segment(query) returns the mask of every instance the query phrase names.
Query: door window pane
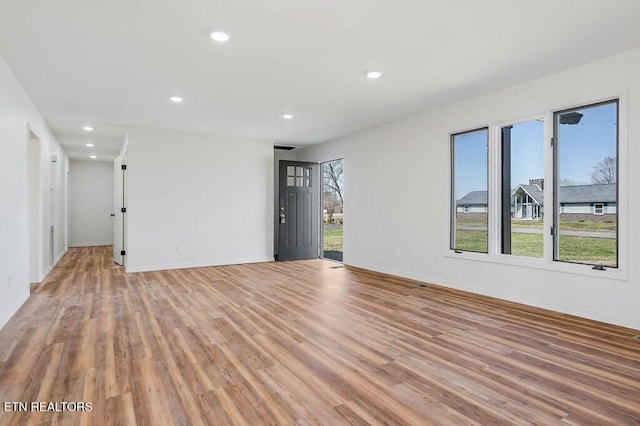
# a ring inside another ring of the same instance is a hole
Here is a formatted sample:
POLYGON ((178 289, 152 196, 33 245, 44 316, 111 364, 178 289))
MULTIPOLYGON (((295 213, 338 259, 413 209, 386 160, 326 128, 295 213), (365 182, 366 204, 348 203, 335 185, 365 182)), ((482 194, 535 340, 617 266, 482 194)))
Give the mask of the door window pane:
POLYGON ((488 253, 488 129, 485 128, 468 132, 452 135, 452 205, 451 248, 456 250, 488 253))
POLYGON ((555 185, 556 213, 554 217, 554 259, 558 261, 589 264, 605 267, 618 267, 617 215, 618 195, 618 170, 617 166, 618 136, 618 101, 612 101, 555 113, 555 185))

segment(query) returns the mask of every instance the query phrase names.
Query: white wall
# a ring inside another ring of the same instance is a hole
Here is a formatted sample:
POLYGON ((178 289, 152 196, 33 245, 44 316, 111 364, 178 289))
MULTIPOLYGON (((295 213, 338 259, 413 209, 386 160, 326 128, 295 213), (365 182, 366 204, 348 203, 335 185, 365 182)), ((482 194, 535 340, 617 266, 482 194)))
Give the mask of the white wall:
POLYGON ((1 95, 0 108, 0 156, 2 163, 0 170, 0 198, 2 203, 0 210, 0 326, 3 326, 29 296, 29 274, 30 264, 29 243, 30 239, 29 228, 28 144, 31 130, 41 142, 40 162, 41 172, 40 199, 41 209, 39 222, 42 226, 36 239, 41 242, 38 252, 40 258, 38 268, 41 280, 54 265, 50 261, 49 226, 53 224, 55 228, 53 261, 58 261, 66 251, 67 243, 67 226, 65 200, 66 194, 68 162, 66 155, 24 90, 2 57, 0 57, 0 91, 1 95), (55 164, 51 162, 51 155, 56 155, 58 160, 55 164))
POLYGON ((640 329, 640 263, 632 260, 640 258, 640 237, 640 223, 631 212, 639 211, 640 167, 626 167, 640 162, 640 50, 634 50, 547 77, 433 110, 392 123, 298 152, 298 159, 320 162, 344 156, 345 172, 345 213, 351 219, 345 223, 345 263, 590 318, 640 329), (629 212, 629 221, 621 214, 620 258, 621 270, 594 276, 588 266, 571 265, 588 273, 562 272, 549 259, 546 266, 533 262, 516 264, 508 259, 499 259, 489 262, 486 256, 457 257, 449 251, 449 208, 442 208, 449 205, 450 148, 449 133, 544 114, 550 119, 550 110, 574 106, 621 95, 620 138, 620 211, 629 212))
POLYGON ((69 246, 86 246, 113 245, 113 219, 110 215, 114 212, 114 167, 112 162, 103 162, 76 160, 70 160, 69 191, 70 237, 69 246))
POLYGON ((128 133, 126 187, 128 201, 126 219, 126 268, 128 272, 268 261, 273 261, 273 146, 269 141, 205 135, 145 128, 131 128, 128 133), (177 245, 182 245, 182 252, 177 252, 177 245))

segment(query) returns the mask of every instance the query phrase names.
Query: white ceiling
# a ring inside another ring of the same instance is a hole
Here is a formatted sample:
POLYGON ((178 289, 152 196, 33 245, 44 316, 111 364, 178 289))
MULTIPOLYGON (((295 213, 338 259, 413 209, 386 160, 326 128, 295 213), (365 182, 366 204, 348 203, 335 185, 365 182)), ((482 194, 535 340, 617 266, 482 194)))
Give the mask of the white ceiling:
POLYGON ((527 80, 640 46, 640 0, 401 0, 389 1, 351 0, 108 0, 0 0, 0 52, 71 156, 86 159, 88 135, 80 127, 90 123, 96 130, 90 136, 100 157, 115 156, 128 125, 135 125, 267 139, 282 144, 303 145, 329 140, 446 103, 527 80), (215 28, 229 32, 232 40, 220 45, 207 37, 215 28), (363 76, 370 69, 384 72, 380 80, 370 81, 363 76), (168 101, 171 94, 186 98, 179 106, 168 101), (280 116, 287 111, 296 116, 287 122, 280 116))

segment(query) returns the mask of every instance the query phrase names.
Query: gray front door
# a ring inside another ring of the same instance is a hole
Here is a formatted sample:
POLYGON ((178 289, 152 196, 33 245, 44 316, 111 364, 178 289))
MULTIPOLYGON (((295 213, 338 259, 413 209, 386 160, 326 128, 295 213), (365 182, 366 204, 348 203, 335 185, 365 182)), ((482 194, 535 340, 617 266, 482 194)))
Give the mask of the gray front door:
POLYGON ((317 163, 300 162, 280 160, 279 167, 279 204, 278 211, 279 253, 278 260, 295 260, 315 258, 319 258, 319 169, 317 163))

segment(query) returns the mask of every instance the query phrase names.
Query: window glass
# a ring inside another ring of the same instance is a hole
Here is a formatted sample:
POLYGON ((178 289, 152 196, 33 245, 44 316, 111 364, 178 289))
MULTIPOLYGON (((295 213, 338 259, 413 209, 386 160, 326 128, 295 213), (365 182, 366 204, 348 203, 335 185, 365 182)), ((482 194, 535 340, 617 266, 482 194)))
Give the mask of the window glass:
POLYGON ((618 169, 617 165, 618 137, 618 104, 616 100, 555 113, 554 121, 555 147, 555 185, 554 189, 556 204, 554 219, 554 259, 559 261, 590 264, 605 267, 618 267, 617 215, 618 195, 618 169), (561 202, 563 209, 559 208, 561 202))
POLYGON ((531 257, 542 257, 544 249, 543 222, 544 212, 544 198, 543 194, 544 186, 544 124, 542 120, 533 120, 501 128, 502 187, 501 242, 502 253, 531 257))
POLYGON ((452 210, 451 233, 451 249, 488 253, 488 128, 452 135, 451 139, 452 159, 452 210))

